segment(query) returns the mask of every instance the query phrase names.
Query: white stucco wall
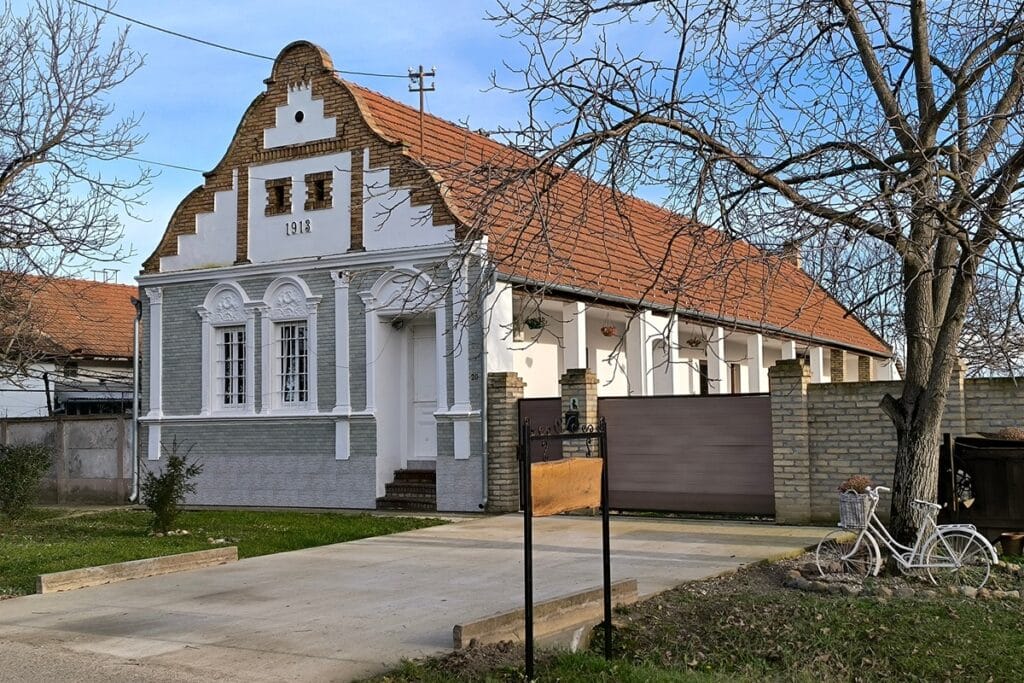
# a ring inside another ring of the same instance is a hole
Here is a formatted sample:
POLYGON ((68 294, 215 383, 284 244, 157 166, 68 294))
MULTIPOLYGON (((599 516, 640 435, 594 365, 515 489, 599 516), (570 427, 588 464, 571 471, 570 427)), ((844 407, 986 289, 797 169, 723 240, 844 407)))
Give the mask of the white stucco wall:
POLYGON ((364 165, 363 245, 368 250, 425 246, 454 243, 454 225, 434 226, 431 206, 412 206, 410 190, 403 188, 393 188, 390 184, 390 172, 388 168, 371 169, 369 165, 369 150, 365 150, 362 161, 364 165))
POLYGON ((248 201, 249 257, 253 263, 265 263, 297 258, 344 253, 350 247, 351 203, 351 153, 346 152, 249 167, 248 201), (305 174, 332 171, 332 208, 306 211, 304 207, 306 197, 305 174), (291 213, 265 216, 266 200, 265 180, 291 177, 291 213), (292 222, 300 227, 293 233, 291 229, 292 222))
POLYGON ((324 117, 324 104, 322 99, 314 99, 310 83, 305 83, 289 87, 288 100, 286 104, 275 109, 275 126, 264 131, 264 147, 268 149, 335 137, 337 128, 335 117, 324 117))
POLYGON ((561 347, 556 336, 547 329, 535 330, 523 328, 523 341, 511 343, 514 369, 526 384, 525 398, 555 397, 560 395, 559 379, 563 373, 561 347))

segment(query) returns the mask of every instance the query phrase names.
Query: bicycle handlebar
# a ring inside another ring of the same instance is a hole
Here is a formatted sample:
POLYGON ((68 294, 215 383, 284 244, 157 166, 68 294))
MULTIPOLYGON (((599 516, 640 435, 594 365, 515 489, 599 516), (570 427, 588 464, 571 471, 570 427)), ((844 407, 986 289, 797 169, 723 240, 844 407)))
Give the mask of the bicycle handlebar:
POLYGON ((891 492, 891 488, 886 487, 882 486, 878 486, 874 487, 868 487, 869 490, 873 490, 877 493, 886 492, 891 492))

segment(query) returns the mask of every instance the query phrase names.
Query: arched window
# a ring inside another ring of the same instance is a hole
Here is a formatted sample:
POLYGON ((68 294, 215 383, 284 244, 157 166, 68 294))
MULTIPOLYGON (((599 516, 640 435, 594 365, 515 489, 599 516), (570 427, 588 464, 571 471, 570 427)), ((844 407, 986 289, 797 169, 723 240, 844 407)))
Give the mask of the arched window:
POLYGON ((213 287, 197 310, 202 320, 202 414, 239 412, 250 413, 255 412, 254 391, 254 333, 255 309, 244 291, 235 281, 225 281, 213 287))
POLYGON ((321 297, 313 296, 305 282, 296 276, 285 276, 274 280, 268 287, 264 296, 261 332, 263 340, 262 369, 262 394, 263 412, 317 412, 317 307, 321 297))

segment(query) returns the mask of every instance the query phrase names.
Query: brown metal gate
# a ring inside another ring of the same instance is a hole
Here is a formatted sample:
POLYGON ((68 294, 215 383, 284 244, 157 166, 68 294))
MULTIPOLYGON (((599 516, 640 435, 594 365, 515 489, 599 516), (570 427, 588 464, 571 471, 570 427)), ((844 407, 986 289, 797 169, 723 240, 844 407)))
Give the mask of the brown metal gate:
POLYGON ((774 495, 770 397, 766 395, 726 395, 722 396, 678 396, 599 399, 599 415, 607 421, 610 504, 612 508, 639 510, 774 515, 774 495))

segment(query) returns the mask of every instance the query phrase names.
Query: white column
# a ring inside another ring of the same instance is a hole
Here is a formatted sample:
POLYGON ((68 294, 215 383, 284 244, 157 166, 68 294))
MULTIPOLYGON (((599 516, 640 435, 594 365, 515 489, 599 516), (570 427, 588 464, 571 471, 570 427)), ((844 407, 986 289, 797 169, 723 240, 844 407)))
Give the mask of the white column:
POLYGON ((446 351, 447 333, 447 317, 448 307, 447 302, 443 300, 435 310, 436 378, 436 389, 437 397, 436 412, 447 413, 449 408, 447 390, 447 370, 448 356, 446 351))
POLYGON ((564 349, 563 350, 564 366, 565 370, 587 368, 587 340, 586 305, 581 302, 572 302, 564 305, 562 310, 563 322, 562 328, 564 349))
POLYGON ((830 350, 824 347, 816 346, 809 349, 811 372, 811 382, 816 383, 827 383, 831 381, 830 374, 830 350))
POLYGON ((781 360, 787 360, 796 359, 796 342, 791 340, 787 340, 782 342, 782 353, 781 360))
POLYGON ((890 381, 899 379, 899 374, 893 359, 887 359, 871 358, 873 369, 873 376, 876 381, 890 381))
POLYGON ((701 375, 699 359, 690 358, 685 360, 685 367, 686 383, 684 386, 688 387, 688 391, 684 392, 693 395, 700 395, 701 375))
POLYGON ((485 300, 484 327, 487 372, 509 372, 514 370, 514 360, 511 346, 513 339, 513 294, 511 285, 498 281, 485 300))
POLYGON ((335 424, 336 433, 335 460, 347 460, 350 456, 350 431, 349 416, 351 411, 350 400, 350 357, 349 334, 349 289, 352 275, 345 271, 330 272, 334 282, 335 324, 334 330, 335 348, 335 371, 336 397, 333 413, 339 417, 335 424))
POLYGON ((714 328, 711 336, 707 343, 708 387, 709 394, 722 394, 729 393, 729 371, 725 356, 725 333, 723 328, 719 326, 714 328))
POLYGON ((643 311, 633 317, 629 324, 626 340, 626 368, 630 394, 637 396, 648 396, 653 394, 652 379, 652 331, 658 329, 650 311, 643 311))
MULTIPOLYGON (((149 405, 148 417, 162 418, 162 310, 163 292, 161 287, 149 287, 145 290, 150 303, 149 330, 150 340, 149 405)), ((157 428, 156 433, 159 439, 159 432, 157 428)), ((151 434, 155 431, 151 429, 151 434)))
POLYGON ((768 391, 768 372, 764 365, 763 335, 756 333, 747 337, 748 389, 751 393, 763 393, 768 391))

